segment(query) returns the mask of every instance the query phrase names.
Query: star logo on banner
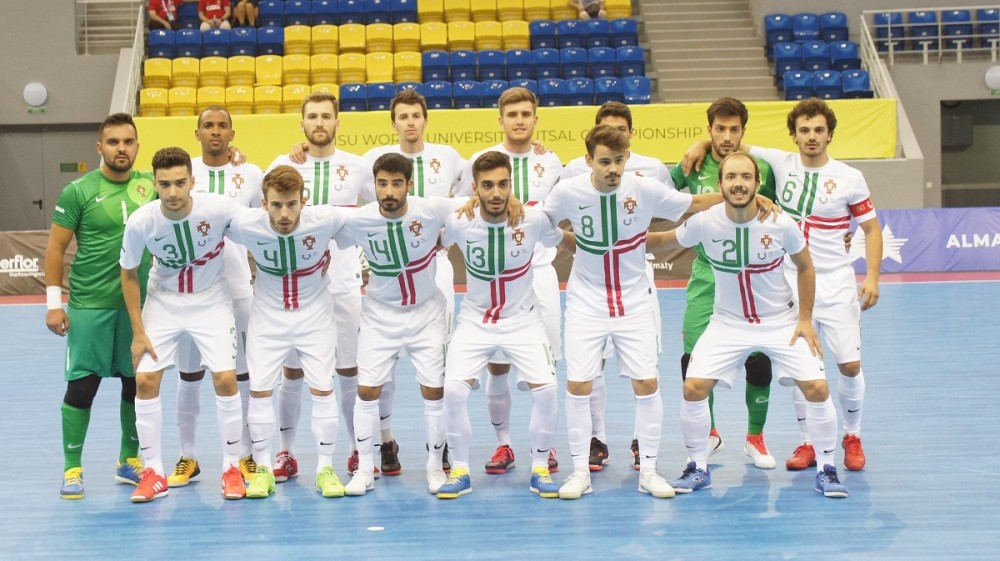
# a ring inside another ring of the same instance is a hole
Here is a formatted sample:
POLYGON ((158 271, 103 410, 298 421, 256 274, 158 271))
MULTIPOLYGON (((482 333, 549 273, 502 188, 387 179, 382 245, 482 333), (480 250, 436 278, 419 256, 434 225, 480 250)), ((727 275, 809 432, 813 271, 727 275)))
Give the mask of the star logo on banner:
MULTIPOLYGON (((883 241, 883 260, 890 259, 902 264, 903 260, 901 254, 901 249, 909 239, 895 236, 888 224, 885 224, 882 229, 883 241)), ((854 260, 865 257, 865 237, 863 229, 859 228, 855 231, 851 244, 851 248, 849 254, 854 260)))

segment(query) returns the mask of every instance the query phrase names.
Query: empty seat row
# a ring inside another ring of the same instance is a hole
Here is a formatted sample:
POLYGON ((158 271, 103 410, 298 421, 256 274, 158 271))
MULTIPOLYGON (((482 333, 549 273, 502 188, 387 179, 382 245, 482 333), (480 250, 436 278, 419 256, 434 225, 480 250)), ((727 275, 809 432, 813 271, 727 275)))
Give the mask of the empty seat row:
POLYGON ((418 5, 425 2, 414 0, 259 0, 258 25, 282 26, 287 25, 308 25, 358 23, 356 24, 418 22, 418 5))
POLYGON ((780 13, 765 14, 764 21, 766 44, 769 51, 775 44, 783 42, 821 40, 830 42, 847 40, 849 36, 849 29, 847 17, 843 12, 829 12, 821 14, 804 12, 792 15, 780 13))
POLYGON ((785 72, 797 70, 811 71, 829 69, 840 71, 844 70, 861 68, 859 49, 857 43, 850 41, 843 41, 831 43, 820 41, 807 41, 803 43, 792 42, 775 44, 773 53, 775 77, 781 77, 785 72))
POLYGON ((271 86, 248 86, 240 85, 227 87, 207 86, 197 88, 184 86, 169 88, 147 87, 139 91, 139 116, 192 116, 209 107, 216 106, 226 107, 230 113, 236 115, 248 114, 299 113, 302 100, 312 92, 325 91, 338 95, 340 89, 334 84, 316 84, 311 86, 307 85, 271 86))
POLYGON ((813 72, 799 71, 790 71, 785 73, 783 77, 784 89, 784 99, 789 100, 796 100, 817 97, 824 99, 859 98, 872 98, 873 94, 868 73, 863 70, 853 69, 842 72, 834 70, 822 70, 813 72))
POLYGON ((424 52, 422 58, 422 73, 424 81, 437 80, 471 80, 531 78, 535 79, 588 77, 595 78, 607 76, 624 77, 645 75, 644 51, 638 47, 620 47, 616 49, 599 47, 590 49, 546 49, 501 51, 491 50, 477 52, 469 51, 458 51, 449 53, 442 51, 424 52))
POLYGON ((904 49, 908 46, 912 50, 936 49, 939 41, 946 48, 996 47, 1000 40, 1000 9, 983 8, 975 10, 975 20, 973 20, 973 11, 967 9, 934 11, 884 12, 876 13, 873 18, 877 46, 880 50, 897 49, 904 49))
POLYGON ((631 18, 621 18, 613 20, 593 19, 585 21, 567 20, 556 22, 545 20, 529 22, 529 30, 532 49, 539 48, 603 47, 610 46, 631 46, 638 45, 638 26, 636 20, 631 18))

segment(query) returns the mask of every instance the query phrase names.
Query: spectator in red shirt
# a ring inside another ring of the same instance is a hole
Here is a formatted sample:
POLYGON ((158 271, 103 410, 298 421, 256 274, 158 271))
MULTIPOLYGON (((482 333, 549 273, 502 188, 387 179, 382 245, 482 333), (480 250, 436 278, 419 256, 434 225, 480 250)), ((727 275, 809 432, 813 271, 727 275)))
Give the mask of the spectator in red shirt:
POLYGON ((150 30, 165 29, 178 30, 179 26, 177 5, 179 5, 182 0, 149 0, 148 11, 150 30))
POLYGON ((199 17, 202 23, 200 27, 201 31, 209 30, 215 28, 230 30, 231 26, 229 20, 231 11, 230 4, 230 0, 199 0, 199 17))

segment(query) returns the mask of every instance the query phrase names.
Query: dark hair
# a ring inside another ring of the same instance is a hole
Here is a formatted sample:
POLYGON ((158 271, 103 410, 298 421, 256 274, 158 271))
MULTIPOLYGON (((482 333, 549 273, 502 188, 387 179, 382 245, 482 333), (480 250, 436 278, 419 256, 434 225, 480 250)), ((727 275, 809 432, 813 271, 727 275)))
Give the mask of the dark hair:
POLYGON ((810 118, 820 115, 824 116, 826 120, 828 130, 831 136, 836 128, 837 120, 834 112, 825 101, 814 97, 799 101, 788 114, 787 121, 787 126, 790 134, 794 136, 795 132, 797 118, 802 117, 810 118))
POLYGON ((587 6, 585 8, 586 13, 592 18, 596 18, 599 16, 601 8, 599 3, 595 3, 587 6))
POLYGON ((633 128, 632 116, 630 108, 626 104, 615 101, 609 101, 601 105, 595 117, 595 125, 600 124, 605 117, 618 117, 626 119, 629 129, 633 128))
POLYGON ((316 91, 318 92, 313 92, 304 98, 301 105, 301 113, 304 118, 305 114, 305 108, 308 103, 319 103, 328 101, 332 103, 334 116, 336 117, 339 112, 339 103, 337 97, 331 93, 323 91, 316 91))
POLYGON ((726 163, 731 159, 735 157, 744 157, 753 163, 754 170, 754 175, 757 182, 760 182, 760 171, 757 159, 744 152, 732 152, 723 158, 723 160, 719 163, 718 178, 719 182, 721 183, 723 176, 723 171, 726 163))
POLYGON ((373 165, 373 176, 376 176, 381 171, 388 173, 402 174, 408 183, 412 177, 413 165, 411 160, 397 153, 386 153, 377 158, 373 165))
POLYGON ((596 147, 599 145, 605 146, 615 151, 624 151, 628 149, 630 141, 628 136, 624 133, 616 128, 605 124, 595 125, 587 135, 585 139, 586 148, 589 156, 593 157, 596 147))
POLYGON ((158 170, 172 168, 180 166, 185 166, 189 174, 192 172, 192 162, 189 154, 181 148, 177 147, 169 147, 158 150, 153 156, 151 165, 154 172, 158 170))
POLYGON ((137 132, 137 128, 131 115, 127 113, 115 113, 107 116, 102 122, 99 128, 99 137, 102 135, 105 129, 113 126, 128 125, 132 127, 137 132))
POLYGON ((304 188, 304 182, 299 172, 293 167, 286 165, 278 165, 263 177, 262 188, 263 194, 266 199, 269 190, 273 189, 280 193, 293 192, 297 191, 301 194, 304 188))
POLYGON ((226 108, 218 105, 214 105, 208 107, 199 113, 198 122, 198 127, 202 126, 203 119, 206 113, 214 111, 220 111, 225 114, 229 125, 231 129, 232 125, 232 118, 230 114, 226 108))
POLYGON ((739 117, 742 125, 745 128, 748 121, 748 111, 745 105, 740 100, 730 97, 723 97, 714 101, 707 110, 708 125, 711 129, 716 118, 721 117, 739 117))
POLYGON ((426 99, 419 93, 412 89, 405 89, 396 94, 390 103, 390 113, 393 123, 396 117, 395 110, 397 104, 420 105, 424 119, 427 119, 427 106, 426 99))
POLYGON ((480 155, 474 162, 472 166, 473 180, 477 182, 481 173, 500 168, 505 168, 509 174, 512 170, 510 157, 505 153, 497 151, 487 151, 480 155))

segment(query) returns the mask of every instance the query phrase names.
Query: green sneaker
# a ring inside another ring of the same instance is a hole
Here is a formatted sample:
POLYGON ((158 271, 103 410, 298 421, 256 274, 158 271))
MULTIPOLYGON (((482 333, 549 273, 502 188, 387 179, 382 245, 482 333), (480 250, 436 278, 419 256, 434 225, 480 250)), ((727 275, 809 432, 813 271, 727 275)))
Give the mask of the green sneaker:
POLYGON ((316 477, 316 490, 321 493, 323 497, 330 498, 336 498, 345 496, 345 489, 338 477, 331 467, 324 467, 320 473, 316 477))
POLYGON ((246 490, 246 498, 266 498, 275 491, 275 480, 273 475, 267 467, 257 465, 254 476, 246 490))

